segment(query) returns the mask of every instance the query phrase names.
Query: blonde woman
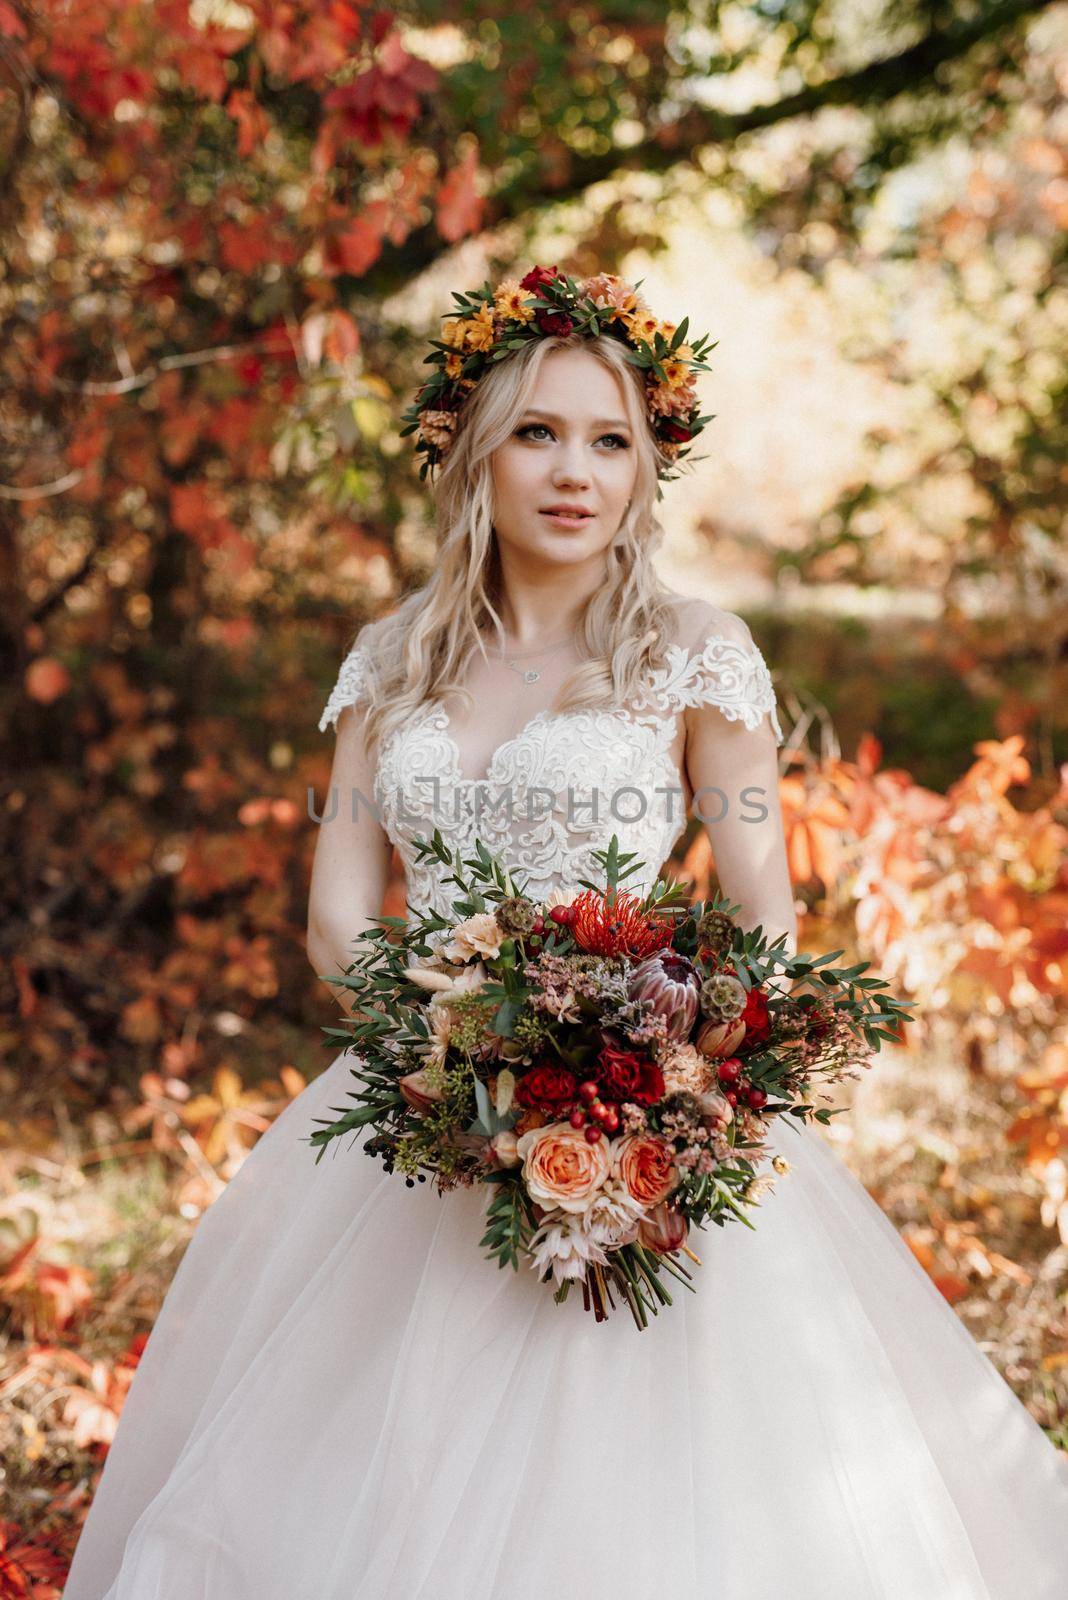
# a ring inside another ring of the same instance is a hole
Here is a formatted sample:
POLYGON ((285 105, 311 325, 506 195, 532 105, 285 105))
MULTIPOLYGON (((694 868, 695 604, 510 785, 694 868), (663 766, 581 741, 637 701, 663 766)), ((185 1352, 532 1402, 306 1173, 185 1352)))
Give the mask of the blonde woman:
MULTIPOLYGON (((503 1272, 479 1250, 481 1194, 406 1186, 347 1146, 317 1166, 306 1139, 345 1102, 351 1059, 341 1054, 276 1121, 199 1224, 146 1347, 65 1590, 67 1600, 535 1600, 548 1592, 610 1600, 1061 1600, 1068 1592, 1068 1486, 1064 1462, 947 1305, 874 1202, 811 1125, 777 1141, 790 1166, 755 1230, 722 1228, 704 1242, 702 1282, 639 1336, 624 1316, 599 1325, 572 1299, 559 1306, 533 1276, 503 1272)), ((440 543, 430 582, 357 636, 319 724, 336 727, 332 793, 317 839, 309 908, 308 957, 320 975, 345 968, 355 935, 379 914, 395 845, 407 869, 409 904, 449 911, 451 892, 410 844, 436 827, 456 847, 482 836, 541 898, 573 891, 613 833, 657 871, 693 811, 710 831, 719 881, 746 923, 797 943, 777 787, 778 716, 770 675, 746 625, 734 614, 666 590, 655 575, 658 488, 702 426, 692 382, 700 350, 654 316, 635 289, 603 273, 582 283, 542 267, 460 302, 411 417, 434 484, 440 543)))

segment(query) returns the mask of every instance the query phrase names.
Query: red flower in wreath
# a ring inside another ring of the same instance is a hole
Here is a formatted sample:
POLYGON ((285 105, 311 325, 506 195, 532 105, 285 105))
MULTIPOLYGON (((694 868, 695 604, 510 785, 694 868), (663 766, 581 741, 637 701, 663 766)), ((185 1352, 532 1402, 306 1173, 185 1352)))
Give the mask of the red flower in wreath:
POLYGON ((559 267, 546 268, 541 266, 534 266, 520 281, 520 287, 532 291, 540 291, 543 287, 557 279, 559 275, 559 267))
POLYGON ((659 424, 658 431, 661 436, 671 442, 683 443, 692 439, 693 435, 692 430, 678 419, 665 418, 659 424))
POLYGON ((525 1108, 538 1110, 546 1109, 555 1110, 577 1098, 577 1078, 567 1069, 548 1064, 534 1067, 516 1082, 515 1100, 525 1108))
POLYGON ((535 315, 535 320, 540 331, 546 335, 554 335, 565 337, 573 331, 574 325, 573 319, 563 311, 538 310, 535 315))

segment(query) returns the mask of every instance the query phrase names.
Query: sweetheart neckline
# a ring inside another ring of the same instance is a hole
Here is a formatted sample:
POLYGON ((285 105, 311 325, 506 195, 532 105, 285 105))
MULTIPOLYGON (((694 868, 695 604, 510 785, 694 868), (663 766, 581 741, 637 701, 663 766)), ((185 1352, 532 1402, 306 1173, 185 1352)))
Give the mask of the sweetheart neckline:
MULTIPOLYGON (((499 759, 504 753, 520 743, 535 726, 545 721, 563 721, 587 714, 598 714, 624 718, 633 725, 643 725, 640 718, 626 707, 579 707, 555 711, 550 707, 544 708, 530 717, 515 734, 500 743, 493 752, 485 773, 477 777, 469 777, 462 771, 460 746, 454 734, 448 710, 440 703, 428 708, 427 722, 434 725, 434 731, 448 744, 450 757, 450 778, 460 785, 470 788, 491 782, 499 759)), ((667 747, 660 753, 681 779, 683 770, 670 754, 676 732, 674 726, 667 747)), ((647 714, 648 721, 655 721, 664 726, 676 722, 682 709, 665 718, 647 714)))
MULTIPOLYGON (((435 702, 427 711, 428 722, 437 722, 436 730, 449 745, 452 770, 450 776, 461 784, 471 787, 490 782, 499 758, 503 752, 518 744, 533 728, 544 720, 564 720, 589 713, 599 713, 625 717, 632 722, 641 722, 641 716, 624 706, 565 708, 555 712, 552 707, 545 707, 530 717, 514 734, 499 744, 492 753, 486 771, 478 777, 470 777, 462 771, 460 747, 453 730, 451 717, 443 702, 435 702)), ((695 657, 684 644, 672 641, 665 648, 665 656, 671 659, 671 667, 677 670, 695 657)), ((666 717, 657 717, 654 711, 646 711, 644 719, 672 724, 672 745, 678 717, 683 708, 679 707, 666 717)), ((682 767, 670 757, 670 746, 664 754, 681 779, 682 767)), ((714 642, 733 643, 720 636, 713 636, 714 642)), ((706 640, 698 653, 703 654, 711 640, 706 640)))
POLYGON ((496 763, 503 751, 519 743, 535 725, 551 714, 559 718, 575 714, 564 711, 553 713, 551 708, 543 708, 526 721, 515 734, 499 744, 492 753, 485 773, 478 777, 469 777, 462 771, 460 747, 452 728, 452 720, 444 704, 431 708, 431 720, 437 722, 436 730, 449 745, 451 769, 450 776, 460 783, 471 787, 491 781, 496 763))

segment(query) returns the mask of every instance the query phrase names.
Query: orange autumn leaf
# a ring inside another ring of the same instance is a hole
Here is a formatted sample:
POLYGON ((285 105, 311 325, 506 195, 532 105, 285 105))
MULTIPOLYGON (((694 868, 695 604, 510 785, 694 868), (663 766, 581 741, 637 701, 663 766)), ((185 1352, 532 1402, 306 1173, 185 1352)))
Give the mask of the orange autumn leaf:
POLYGON ((100 1359, 89 1364, 83 1384, 69 1387, 61 1419, 72 1431, 74 1441, 80 1448, 107 1447, 113 1439, 122 1410, 148 1337, 144 1332, 135 1336, 112 1365, 100 1359))
POLYGON ((1001 741, 979 741, 973 746, 979 758, 950 792, 951 797, 959 787, 978 789, 989 787, 995 794, 1003 794, 1013 785, 1027 782, 1031 774, 1031 765, 1021 753, 1026 743, 1025 735, 1015 734, 1001 741))
POLYGON ((471 141, 459 163, 448 171, 439 189, 435 210, 435 219, 439 234, 452 243, 479 230, 486 201, 478 192, 478 148, 476 142, 471 141))
POLYGON ((211 1092, 193 1096, 179 1111, 182 1122, 192 1133, 206 1160, 214 1167, 227 1170, 231 1176, 247 1152, 285 1106, 305 1086, 301 1074, 288 1071, 277 1084, 268 1081, 253 1089, 245 1089, 237 1072, 225 1064, 215 1071, 211 1092))
POLYGON ((950 1303, 963 1297, 968 1291, 968 1284, 956 1275, 941 1268, 934 1251, 928 1243, 909 1236, 903 1236, 906 1244, 935 1285, 950 1303))
POLYGON ((780 797, 791 877, 794 882, 803 883, 815 878, 827 885, 834 883, 837 877, 850 822, 848 807, 831 792, 811 792, 801 777, 787 774, 780 782, 780 797))
POLYGON ((150 1044, 159 1040, 161 1028, 161 1016, 158 1002, 154 996, 143 995, 125 1005, 119 1024, 119 1030, 124 1038, 138 1044, 150 1044))
POLYGON ((952 1273, 937 1273, 932 1275, 932 1281, 947 1300, 952 1304, 966 1295, 969 1287, 967 1283, 952 1273))

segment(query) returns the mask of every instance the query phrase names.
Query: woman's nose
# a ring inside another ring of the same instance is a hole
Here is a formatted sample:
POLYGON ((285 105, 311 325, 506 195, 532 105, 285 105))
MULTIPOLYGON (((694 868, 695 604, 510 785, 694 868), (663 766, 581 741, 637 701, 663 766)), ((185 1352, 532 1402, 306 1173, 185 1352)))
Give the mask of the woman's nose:
POLYGON ((570 447, 564 446, 554 466, 553 477, 555 483, 588 483, 590 475, 590 469, 583 453, 583 448, 581 444, 570 447))

